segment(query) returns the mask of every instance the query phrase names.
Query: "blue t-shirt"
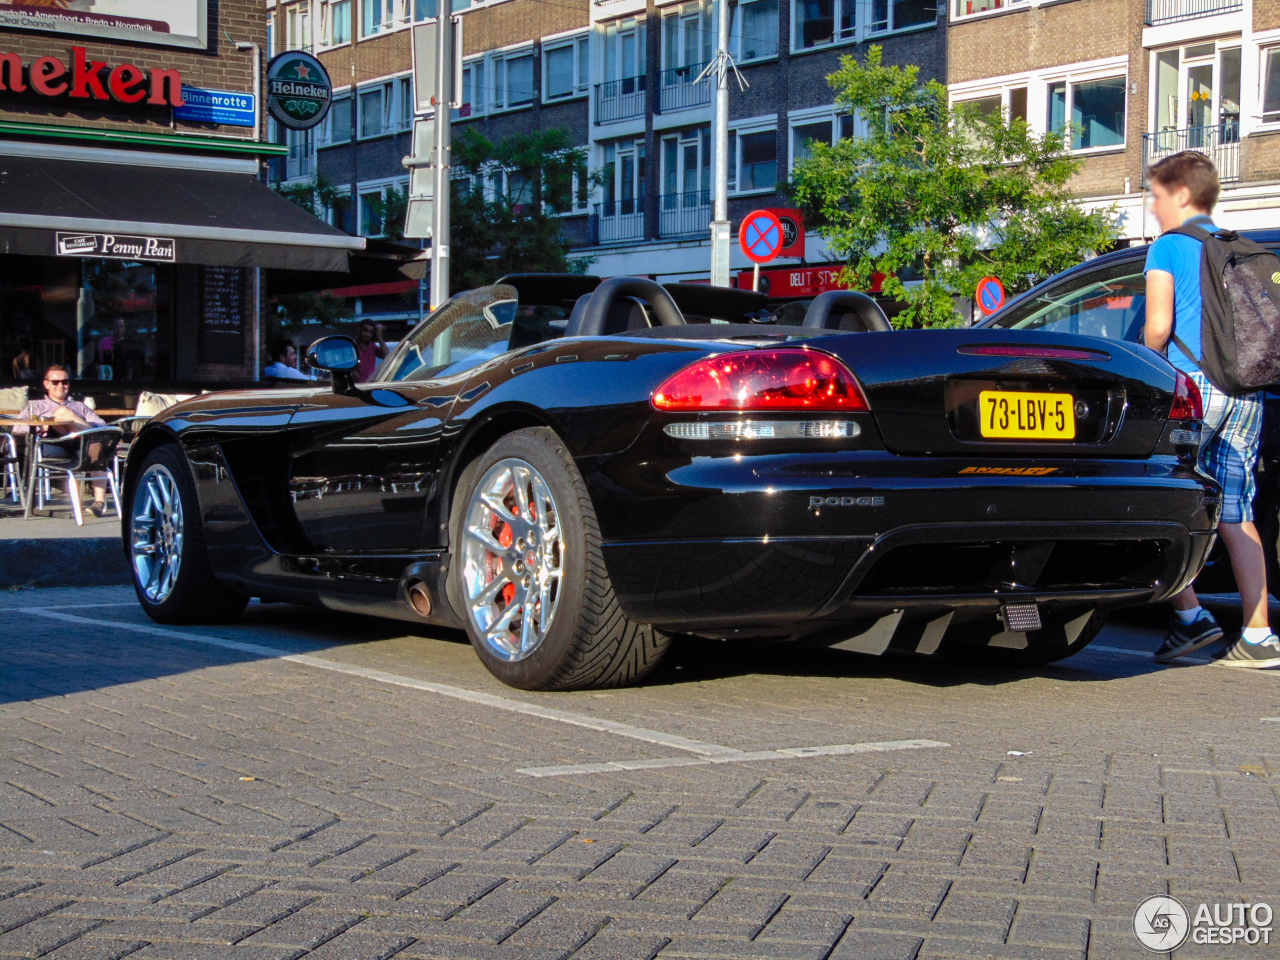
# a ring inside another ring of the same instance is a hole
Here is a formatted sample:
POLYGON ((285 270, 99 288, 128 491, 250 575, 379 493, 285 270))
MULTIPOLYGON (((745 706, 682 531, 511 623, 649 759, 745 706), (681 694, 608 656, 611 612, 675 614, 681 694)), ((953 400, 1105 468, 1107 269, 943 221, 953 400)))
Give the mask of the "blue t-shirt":
MULTIPOLYGON (((1144 268, 1144 274, 1156 269, 1173 275, 1175 285, 1174 324, 1173 331, 1194 354, 1197 360, 1202 358, 1201 338, 1202 304, 1200 271, 1203 247, 1200 241, 1181 234, 1167 234, 1161 236, 1150 246, 1144 268)), ((1187 373, 1198 372, 1198 368, 1171 339, 1168 346, 1168 359, 1174 367, 1187 373)), ((1197 216, 1189 219, 1186 224, 1210 230, 1216 229, 1209 216, 1197 216)))

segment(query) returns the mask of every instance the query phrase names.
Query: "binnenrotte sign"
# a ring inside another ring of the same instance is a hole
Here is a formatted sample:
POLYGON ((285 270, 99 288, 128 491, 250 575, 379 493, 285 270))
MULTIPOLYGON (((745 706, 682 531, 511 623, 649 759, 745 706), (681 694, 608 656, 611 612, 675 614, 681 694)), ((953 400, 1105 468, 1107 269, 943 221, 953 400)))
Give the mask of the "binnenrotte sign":
POLYGON ((29 91, 41 97, 109 101, 131 105, 144 104, 158 106, 180 107, 185 104, 179 70, 158 68, 147 70, 133 63, 124 63, 111 67, 104 61, 90 60, 84 47, 72 46, 70 64, 54 56, 39 57, 26 64, 20 54, 0 52, 0 92, 25 93, 29 91))

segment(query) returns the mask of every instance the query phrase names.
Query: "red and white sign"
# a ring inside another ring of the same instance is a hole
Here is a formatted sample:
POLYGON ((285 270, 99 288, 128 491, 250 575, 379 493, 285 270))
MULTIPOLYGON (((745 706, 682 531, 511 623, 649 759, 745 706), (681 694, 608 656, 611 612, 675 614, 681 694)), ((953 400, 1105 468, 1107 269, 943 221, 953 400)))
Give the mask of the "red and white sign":
MULTIPOLYGON (((838 266, 817 267, 774 268, 760 271, 760 291, 774 299, 812 297, 831 290, 849 289, 836 281, 842 269, 838 266)), ((738 274, 736 286, 740 289, 752 290, 752 271, 742 271, 738 274)), ((879 293, 884 279, 883 274, 876 273, 868 293, 879 293)))

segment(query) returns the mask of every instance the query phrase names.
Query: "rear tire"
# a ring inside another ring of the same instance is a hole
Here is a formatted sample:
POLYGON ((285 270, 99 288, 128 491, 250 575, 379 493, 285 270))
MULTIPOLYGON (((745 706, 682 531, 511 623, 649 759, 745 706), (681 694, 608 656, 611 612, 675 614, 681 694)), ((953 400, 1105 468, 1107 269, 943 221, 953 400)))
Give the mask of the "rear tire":
POLYGON ((1025 633, 1027 646, 1021 649, 988 645, 989 641, 1003 632, 1003 624, 986 622, 961 624, 943 641, 942 654, 954 662, 1005 668, 1023 668, 1040 666, 1068 658, 1084 649, 1099 633, 1107 621, 1108 613, 1095 610, 1077 608, 1069 611, 1055 611, 1044 614, 1042 629, 1025 633))
POLYGON ((225 623, 235 619, 246 607, 250 597, 223 587, 215 577, 208 556, 196 489, 186 458, 176 445, 166 444, 152 450, 145 459, 122 523, 123 543, 139 602, 152 620, 169 625, 225 623))
POLYGON ((586 486, 567 449, 551 429, 529 427, 504 436, 463 471, 451 510, 449 596, 483 664, 506 685, 529 690, 564 690, 615 687, 636 683, 655 668, 669 647, 670 637, 649 625, 630 621, 621 610, 605 567, 598 523, 586 486))

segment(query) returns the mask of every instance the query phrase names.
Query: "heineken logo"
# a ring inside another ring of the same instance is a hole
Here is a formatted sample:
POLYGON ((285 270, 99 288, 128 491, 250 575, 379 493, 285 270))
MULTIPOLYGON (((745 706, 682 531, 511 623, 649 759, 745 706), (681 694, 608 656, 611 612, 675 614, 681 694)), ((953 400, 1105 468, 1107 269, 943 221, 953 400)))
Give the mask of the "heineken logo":
POLYGON ((287 51, 272 59, 267 69, 267 106, 272 116, 281 124, 292 129, 309 129, 319 124, 328 112, 332 98, 332 83, 323 65, 314 57, 300 51, 287 51))

